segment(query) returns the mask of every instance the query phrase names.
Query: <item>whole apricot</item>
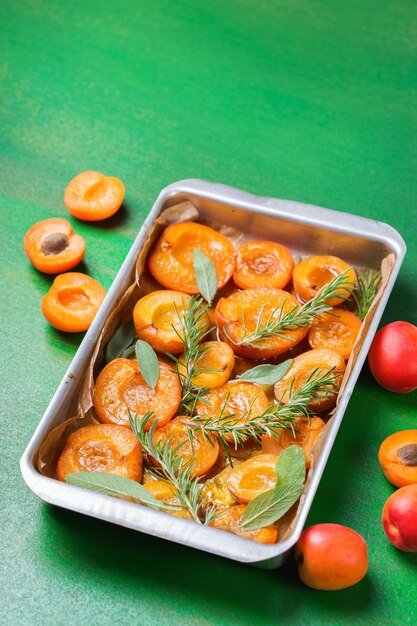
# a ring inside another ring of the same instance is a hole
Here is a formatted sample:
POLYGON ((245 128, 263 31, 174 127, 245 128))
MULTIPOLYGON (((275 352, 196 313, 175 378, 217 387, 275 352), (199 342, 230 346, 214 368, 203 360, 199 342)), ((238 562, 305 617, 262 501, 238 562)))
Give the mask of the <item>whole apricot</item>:
POLYGON ((391 392, 402 393, 409 393, 417 388, 417 327, 410 323, 403 321, 397 321, 387 325, 377 332, 371 346, 368 357, 368 361, 372 374, 380 385, 391 392))
POLYGON ((307 586, 321 590, 337 590, 349 587, 359 582, 366 575, 368 568, 368 555, 367 544, 361 535, 349 527, 337 524, 324 523, 314 525, 303 531, 295 547, 295 557, 298 562, 298 572, 301 579, 307 586))
POLYGON ((411 484, 403 487, 399 489, 390 496, 383 507, 382 518, 383 526, 386 536, 393 545, 400 550, 407 552, 417 552, 417 484, 411 484))

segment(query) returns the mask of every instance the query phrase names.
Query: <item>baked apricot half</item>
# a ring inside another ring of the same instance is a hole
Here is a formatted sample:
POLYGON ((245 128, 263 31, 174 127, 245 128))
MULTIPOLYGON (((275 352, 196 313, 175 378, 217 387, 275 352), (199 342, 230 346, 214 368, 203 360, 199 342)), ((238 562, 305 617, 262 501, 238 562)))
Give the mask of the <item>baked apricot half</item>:
POLYGON ((190 474, 192 476, 202 476, 208 472, 216 462, 219 452, 219 445, 218 440, 214 437, 207 438, 200 432, 196 431, 190 440, 188 434, 188 430, 183 422, 190 418, 186 416, 178 416, 170 422, 164 427, 155 431, 154 438, 154 443, 164 444, 168 441, 170 449, 175 450, 175 455, 183 457, 185 466, 192 463, 190 474))
MULTIPOLYGON (((129 426, 129 411, 133 414, 143 415, 149 411, 153 411, 158 424, 158 428, 163 426, 175 415, 181 400, 181 386, 177 375, 165 363, 159 362, 159 376, 154 390, 145 382, 139 370, 137 361, 123 358, 117 358, 107 364, 97 377, 93 394, 93 406, 98 417, 102 422, 129 426)), ((154 420, 150 420, 144 429, 148 431, 154 420)))
POLYGON ((122 181, 116 177, 106 176, 99 172, 95 171, 86 171, 75 176, 68 185, 65 191, 64 198, 64 202, 69 212, 78 219, 85 221, 99 221, 113 216, 119 209, 123 202, 125 191, 122 181))
MULTIPOLYGON (((193 385, 200 387, 216 388, 226 383, 229 379, 235 363, 235 358, 234 353, 230 346, 224 342, 218 341, 210 341, 200 343, 201 353, 202 357, 195 361, 195 366, 199 373, 192 380, 193 385)), ((180 376, 186 377, 185 358, 185 353, 179 357, 178 371, 180 376)))
MULTIPOLYGON (((235 421, 235 424, 245 423, 255 417, 263 413, 269 405, 268 399, 261 387, 254 383, 237 381, 231 381, 219 387, 211 390, 204 396, 204 400, 199 400, 196 405, 196 414, 204 418, 217 419, 228 416, 235 421)), ((224 440, 233 442, 234 440, 232 435, 227 435, 224 440)))
POLYGON ((264 338, 250 340, 251 336, 255 336, 257 330, 262 330, 272 320, 279 320, 287 313, 301 307, 294 295, 279 289, 261 288, 259 289, 248 289, 234 293, 227 297, 220 299, 216 307, 215 318, 221 339, 229 343, 236 354, 249 359, 269 358, 280 355, 296 345, 307 335, 308 328, 300 328, 295 330, 283 331, 278 334, 271 334, 264 338))
POLYGON ((150 272, 159 283, 170 289, 181 291, 188 294, 198 294, 198 288, 195 276, 193 262, 193 254, 195 249, 199 250, 211 260, 215 269, 218 282, 219 289, 227 283, 233 274, 235 253, 232 243, 224 236, 208 226, 193 222, 183 222, 167 226, 151 252, 148 262, 150 272))
POLYGON ((69 271, 79 264, 83 258, 85 253, 85 243, 84 238, 74 232, 72 226, 66 219, 58 218, 51 218, 39 222, 33 225, 26 233, 24 239, 24 249, 30 261, 36 269, 44 273, 51 274, 56 274, 69 271))
POLYGON ((417 484, 417 430, 403 430, 395 433, 386 438, 380 446, 378 457, 381 466, 387 479, 397 487, 401 487, 413 484, 417 484))
POLYGON ((89 471, 110 473, 122 476, 138 481, 142 479, 142 450, 138 440, 130 430, 117 425, 99 424, 94 424, 82 428, 69 435, 64 449, 58 461, 57 470, 57 479, 65 482, 67 474, 74 472, 84 472, 89 471))
POLYGON ((274 454, 261 454, 252 457, 242 463, 232 470, 227 479, 227 486, 236 501, 245 504, 249 502, 262 493, 276 486, 277 478, 275 468, 278 457, 274 454))
POLYGON ((293 393, 298 389, 305 384, 308 379, 314 374, 320 377, 331 370, 335 378, 327 393, 323 391, 318 393, 318 398, 309 404, 309 408, 315 412, 321 412, 334 406, 336 402, 338 392, 342 381, 346 366, 343 358, 339 353, 332 350, 322 349, 314 349, 295 357, 290 367, 282 378, 275 384, 274 389, 275 398, 281 403, 285 404, 293 393))
POLYGON ((41 307, 43 315, 52 326, 59 330, 67 332, 82 332, 89 328, 104 299, 106 292, 100 283, 86 274, 75 272, 61 274, 55 278, 49 290, 42 300, 41 307))
POLYGON ((285 430, 276 438, 266 434, 262 436, 262 452, 268 454, 280 455, 285 449, 291 445, 297 445, 302 448, 305 456, 307 471, 310 467, 311 463, 311 453, 326 423, 320 418, 316 416, 308 418, 297 418, 294 425, 294 433, 291 429, 285 430))
POLYGON ((233 274, 233 279, 236 284, 243 289, 265 287, 282 289, 288 284, 291 278, 294 265, 292 255, 289 249, 282 245, 274 242, 266 241, 249 241, 240 246, 236 254, 236 259, 235 270, 233 274))
POLYGON ((342 355, 345 360, 348 360, 354 345, 361 326, 361 320, 351 312, 340 308, 334 308, 329 311, 321 314, 309 331, 308 336, 308 340, 311 348, 322 348, 334 350, 342 355))
POLYGON ((348 263, 335 256, 327 255, 320 255, 318 256, 311 256, 303 260, 294 268, 293 275, 293 283, 296 293, 303 302, 307 302, 316 296, 318 291, 338 275, 346 271, 346 279, 344 287, 340 290, 340 294, 328 300, 327 304, 334 307, 340 304, 349 297, 355 285, 356 280, 356 276, 355 272, 348 263))
POLYGON ((241 527, 241 523, 244 512, 246 508, 246 505, 239 504, 231 507, 225 510, 216 517, 210 524, 212 527, 223 530, 260 543, 271 544, 276 543, 278 538, 278 531, 275 525, 269 525, 256 530, 247 530, 241 527))
MULTIPOLYGON (((182 320, 190 305, 191 299, 189 295, 177 291, 165 290, 160 290, 148 294, 141 298, 134 307, 133 316, 134 325, 139 338, 147 342, 156 350, 160 352, 168 351, 172 354, 180 354, 184 349, 184 343, 182 339, 182 320)), ((205 330, 209 325, 209 316, 204 316, 201 320, 201 330, 205 330)))

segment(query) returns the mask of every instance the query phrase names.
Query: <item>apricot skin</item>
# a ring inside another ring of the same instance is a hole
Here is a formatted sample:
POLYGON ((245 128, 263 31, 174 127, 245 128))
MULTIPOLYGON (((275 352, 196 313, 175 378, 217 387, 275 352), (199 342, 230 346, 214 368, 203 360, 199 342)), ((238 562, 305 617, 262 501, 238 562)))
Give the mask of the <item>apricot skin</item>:
POLYGON ((382 387, 394 393, 408 393, 414 391, 417 387, 417 327, 405 321, 397 321, 387 325, 377 332, 371 346, 368 357, 368 362, 373 376, 382 387))
POLYGON ((325 523, 311 526, 302 533, 295 547, 295 557, 299 564, 298 569, 300 578, 307 586, 320 590, 337 590, 349 587, 357 583, 364 578, 368 569, 368 557, 367 544, 361 535, 352 529, 342 525, 325 523))
POLYGON ((409 552, 417 552, 417 484, 401 487, 389 497, 383 508, 382 517, 383 527, 386 535, 390 542, 397 548, 402 551, 409 552))

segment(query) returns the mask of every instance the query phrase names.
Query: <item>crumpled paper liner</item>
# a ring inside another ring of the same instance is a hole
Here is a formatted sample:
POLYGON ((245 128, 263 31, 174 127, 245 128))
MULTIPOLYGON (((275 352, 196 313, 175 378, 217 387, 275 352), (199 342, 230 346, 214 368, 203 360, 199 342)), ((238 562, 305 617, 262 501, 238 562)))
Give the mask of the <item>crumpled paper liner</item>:
MULTIPOLYGON (((119 326, 132 318, 133 309, 139 298, 161 287, 148 272, 146 262, 150 250, 156 242, 163 230, 168 224, 189 221, 196 221, 200 217, 197 209, 191 202, 187 201, 165 209, 155 221, 141 249, 132 275, 133 281, 107 319, 98 340, 88 368, 78 402, 78 414, 51 430, 40 448, 37 465, 41 474, 51 477, 56 477, 56 464, 70 434, 79 428, 97 422, 92 407, 92 399, 95 377, 103 365, 105 347, 119 326)), ((279 541, 285 540, 293 531, 298 513, 302 506, 306 491, 310 483, 316 462, 321 452, 336 409, 366 335, 375 312, 395 263, 395 256, 391 254, 382 260, 381 269, 382 278, 378 292, 362 325, 346 368, 336 404, 311 454, 311 465, 307 475, 304 490, 299 500, 278 523, 279 541)), ((228 237, 236 248, 250 238, 240 231, 225 225, 204 222, 228 237)), ((254 366, 257 362, 245 363, 243 359, 240 365, 242 372, 254 366)), ((284 354, 281 360, 289 357, 284 354)))

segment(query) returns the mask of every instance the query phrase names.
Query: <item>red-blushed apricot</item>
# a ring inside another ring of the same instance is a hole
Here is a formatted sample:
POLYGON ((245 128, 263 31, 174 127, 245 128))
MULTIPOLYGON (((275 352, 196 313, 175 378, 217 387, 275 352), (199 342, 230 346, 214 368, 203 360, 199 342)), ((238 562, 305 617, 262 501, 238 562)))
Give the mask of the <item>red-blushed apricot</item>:
POLYGON ((85 252, 85 243, 84 238, 74 232, 72 226, 67 220, 60 218, 51 218, 36 223, 26 233, 24 239, 24 249, 29 259, 35 268, 44 273, 51 274, 58 274, 63 272, 67 272, 80 263, 84 256, 85 252))
POLYGON ((275 468, 278 456, 272 454, 261 454, 252 457, 242 463, 232 470, 227 479, 227 487, 237 502, 245 504, 249 502, 262 493, 276 486, 277 478, 275 468))
POLYGON ((191 476, 202 476, 208 472, 216 462, 219 452, 219 443, 215 437, 206 438, 201 432, 196 431, 190 442, 187 429, 183 422, 190 419, 186 416, 178 416, 170 422, 164 427, 155 431, 154 439, 154 443, 164 444, 168 442, 171 449, 176 449, 175 454, 178 456, 183 456, 185 464, 192 462, 192 466, 190 472, 191 476))
POLYGON ((41 307, 43 315, 52 326, 59 330, 67 332, 82 332, 89 328, 101 305, 106 294, 105 290, 99 282, 85 274, 76 272, 61 274, 55 278, 49 290, 42 300, 41 307))
POLYGON ((94 424, 81 428, 69 435, 64 449, 58 461, 57 470, 57 479, 65 482, 67 474, 74 472, 102 472, 114 474, 129 478, 133 480, 140 481, 142 477, 142 450, 139 442, 132 432, 122 426, 103 424, 94 424))
POLYGON ((234 247, 228 238, 207 226, 193 222, 183 222, 167 226, 149 256, 148 263, 150 272, 159 283, 170 289, 181 291, 188 294, 195 294, 199 292, 194 271, 193 258, 194 249, 198 249, 211 260, 215 269, 218 282, 218 289, 222 288, 231 278, 234 268, 234 247))
POLYGON ((301 417, 296 419, 294 425, 295 433, 290 429, 283 431, 277 438, 266 434, 262 435, 262 449, 263 453, 278 455, 289 446, 294 444, 300 446, 303 450, 305 457, 307 471, 310 467, 311 463, 311 453, 325 425, 324 421, 320 417, 313 416, 308 418, 301 417))
MULTIPOLYGON (((233 351, 227 343, 219 341, 211 341, 207 342, 202 342, 200 345, 203 351, 202 356, 195 364, 196 369, 201 370, 192 380, 193 384, 198 387, 203 387, 216 388, 226 383, 229 379, 235 363, 235 357, 233 351)), ((178 358, 180 362, 178 368, 180 376, 187 376, 185 364, 185 353, 178 358)))
POLYGON ((269 525, 256 530, 246 530, 241 525, 242 517, 245 510, 246 506, 241 504, 230 507, 223 512, 210 523, 211 526, 240 536, 260 543, 273 544, 277 542, 278 536, 278 531, 275 525, 269 525))
POLYGON ((319 348, 330 349, 340 353, 345 360, 349 359, 351 353, 361 326, 361 320, 351 312, 338 308, 333 308, 329 312, 321 314, 309 331, 308 336, 308 340, 312 349, 319 348))
POLYGON ((400 393, 408 393, 417 389, 417 327, 405 321, 396 321, 387 325, 377 332, 371 346, 368 356, 368 361, 372 374, 380 385, 391 392, 400 393))
POLYGON ((309 407, 312 411, 321 412, 330 408, 335 405, 337 397, 337 393, 340 387, 346 367, 344 359, 339 353, 332 350, 318 349, 308 351, 294 358, 294 360, 284 376, 274 385, 274 392, 275 398, 281 403, 287 403, 291 393, 303 386, 315 371, 315 376, 322 376, 328 371, 333 370, 334 382, 327 393, 323 391, 318 393, 319 398, 310 403, 309 407))
POLYGON ((411 484, 417 484, 417 430, 403 430, 395 433, 386 438, 382 443, 379 450, 378 458, 381 466, 387 479, 397 487, 402 487, 411 484))
POLYGON ((312 526, 303 531, 295 547, 295 557, 298 562, 298 572, 302 581, 311 588, 322 590, 337 590, 349 587, 357 583, 364 578, 368 569, 368 555, 367 544, 361 535, 352 529, 342 525, 325 523, 312 526))
POLYGON ((308 328, 301 328, 294 330, 284 331, 277 334, 272 334, 265 338, 254 340, 249 343, 245 339, 256 331, 265 327, 268 321, 279 319, 289 312, 298 309, 300 305, 296 298, 289 293, 279 289, 262 288, 258 289, 246 289, 219 300, 216 307, 215 318, 221 339, 229 343, 236 354, 249 359, 255 359, 268 358, 280 355, 296 345, 307 335, 308 328))
MULTIPOLYGON (((191 299, 189 295, 177 291, 161 290, 150 293, 139 299, 134 308, 133 319, 137 335, 141 339, 148 342, 154 349, 160 352, 168 351, 172 354, 180 354, 184 349, 182 322, 185 313, 189 308, 191 299)), ((206 315, 201 318, 199 325, 203 331, 209 327, 209 319, 206 315)))
POLYGON ((236 254, 236 264, 233 276, 234 282, 243 289, 265 287, 282 289, 288 284, 291 278, 294 265, 293 259, 290 250, 281 244, 269 241, 249 241, 240 246, 236 254))
MULTIPOLYGON (((166 363, 159 362, 159 376, 154 390, 145 382, 139 370, 137 361, 123 358, 117 358, 107 364, 99 374, 96 381, 93 394, 93 403, 96 414, 102 422, 129 426, 129 410, 132 414, 143 415, 149 411, 153 411, 159 428, 163 426, 175 415, 181 400, 181 386, 177 376, 166 363)), ((154 420, 150 420, 144 429, 148 431, 154 420)))
POLYGON ((69 212, 78 219, 86 221, 97 221, 109 218, 117 212, 122 204, 125 192, 124 186, 121 180, 115 177, 107 176, 95 171, 86 171, 75 176, 68 185, 65 191, 64 198, 64 202, 69 212))
MULTIPOLYGON (((199 400, 196 406, 195 413, 203 418, 218 419, 224 416, 232 416, 235 425, 245 423, 264 412, 269 405, 268 399, 261 387, 254 383, 239 381, 231 381, 220 387, 211 390, 204 396, 204 400, 199 400)), ((233 435, 226 435, 225 440, 233 442, 233 435)))
POLYGON ((327 304, 334 307, 340 304, 349 297, 355 285, 356 279, 355 271, 344 261, 338 257, 326 255, 308 257, 295 266, 293 273, 293 282, 294 288, 300 299, 304 302, 309 301, 317 295, 318 291, 338 275, 347 272, 346 277, 346 283, 344 288, 340 290, 340 294, 328 300, 327 304))
POLYGON ((383 527, 386 535, 390 542, 398 549, 407 552, 417 552, 417 484, 412 484, 400 488, 389 497, 383 508, 382 517, 383 527))

